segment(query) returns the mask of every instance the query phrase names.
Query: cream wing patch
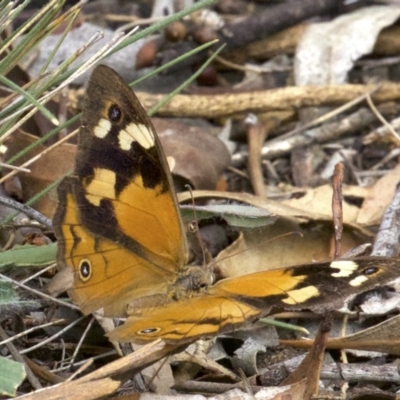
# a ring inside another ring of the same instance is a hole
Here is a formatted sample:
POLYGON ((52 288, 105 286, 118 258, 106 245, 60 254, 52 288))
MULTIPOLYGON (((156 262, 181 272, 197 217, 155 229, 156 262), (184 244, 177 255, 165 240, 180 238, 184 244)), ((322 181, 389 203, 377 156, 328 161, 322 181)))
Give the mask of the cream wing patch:
POLYGON ((301 289, 293 290, 287 291, 288 297, 289 298, 282 300, 282 302, 290 305, 301 304, 314 297, 320 295, 320 293, 317 287, 313 286, 308 286, 301 289))
POLYGON ((115 188, 116 180, 116 176, 115 172, 107 169, 101 168, 94 168, 94 177, 86 187, 87 194, 86 195, 87 200, 92 204, 96 206, 100 206, 100 201, 105 197, 112 199, 116 198, 115 188))
POLYGON ((330 267, 332 268, 339 269, 339 272, 332 273, 331 275, 336 278, 341 277, 348 277, 352 275, 358 268, 358 264, 356 262, 349 260, 339 260, 331 262, 330 267))
POLYGON ((101 118, 96 126, 93 131, 95 136, 102 139, 105 138, 110 131, 111 129, 111 123, 109 120, 102 118, 101 118))
POLYGON ((363 284, 367 281, 368 281, 368 277, 364 276, 358 276, 349 282, 349 285, 353 287, 357 287, 362 285, 363 284))
POLYGON ((122 150, 129 151, 131 148, 132 142, 138 142, 140 146, 147 150, 155 145, 155 140, 153 134, 146 126, 142 124, 131 123, 124 128, 120 131, 118 137, 119 141, 119 145, 122 150))

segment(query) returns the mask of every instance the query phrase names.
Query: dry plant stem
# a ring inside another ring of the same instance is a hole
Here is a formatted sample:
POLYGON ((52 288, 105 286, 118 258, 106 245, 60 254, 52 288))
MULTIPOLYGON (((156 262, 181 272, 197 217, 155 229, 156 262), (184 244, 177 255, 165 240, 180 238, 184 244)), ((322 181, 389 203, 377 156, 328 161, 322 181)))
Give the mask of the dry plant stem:
POLYGON ((92 327, 95 320, 96 319, 92 316, 91 320, 90 320, 85 329, 75 349, 70 361, 70 364, 73 364, 78 353, 82 345, 82 344, 86 337, 89 331, 92 327))
POLYGON ((303 399, 310 400, 314 395, 318 394, 320 374, 323 364, 324 353, 333 322, 333 313, 328 313, 322 320, 313 344, 309 352, 300 364, 279 386, 289 385, 300 381, 306 378, 307 380, 306 388, 303 399))
MULTIPOLYGON (((73 365, 74 368, 79 367, 79 370, 81 370, 81 365, 83 370, 86 370, 87 366, 87 364, 93 361, 98 360, 99 360, 110 357, 115 357, 118 355, 115 349, 107 352, 100 355, 94 356, 89 359, 84 360, 77 362, 73 365)), ((69 365, 63 365, 63 366, 52 369, 52 372, 56 373, 71 369, 71 365, 67 364, 69 365)), ((72 350, 75 348, 75 344, 68 347, 72 350)), ((62 360, 64 363, 65 359, 63 356, 62 360)))
POLYGON ((254 114, 249 114, 245 121, 247 129, 247 136, 249 153, 248 164, 248 169, 254 192, 257 196, 265 197, 265 188, 261 160, 261 148, 266 136, 267 131, 254 114))
POLYGON ((110 376, 118 379, 127 373, 130 377, 134 374, 141 371, 148 366, 165 357, 174 353, 182 351, 187 346, 181 346, 167 345, 160 339, 159 339, 144 346, 137 351, 108 364, 101 368, 79 379, 78 381, 87 381, 105 378, 110 376))
MULTIPOLYGON (((59 100, 58 120, 60 125, 64 124, 67 120, 68 108, 68 89, 69 88, 65 87, 60 91, 59 100)), ((68 134, 68 132, 67 128, 62 129, 58 134, 58 138, 60 139, 64 137, 68 134)))
MULTIPOLYGON (((231 384, 223 383, 210 382, 192 381, 186 381, 184 382, 179 382, 174 384, 171 389, 173 389, 182 393, 201 393, 214 395, 217 394, 221 394, 234 389, 240 389, 246 391, 247 386, 243 382, 231 384)), ((255 385, 251 385, 250 388, 253 393, 256 393, 263 388, 255 385)), ((236 399, 236 397, 233 398, 236 399)))
POLYGON ((71 381, 77 376, 83 372, 89 367, 93 364, 94 359, 92 358, 90 358, 81 365, 75 373, 70 376, 67 380, 68 382, 71 381))
MULTIPOLYGON (((198 117, 213 118, 248 112, 259 113, 270 111, 283 110, 285 111, 307 107, 338 106, 351 101, 376 89, 376 85, 355 85, 347 84, 345 85, 315 86, 289 87, 253 92, 214 95, 176 95, 172 100, 157 111, 157 115, 164 116, 198 117)), ((371 96, 372 100, 377 103, 400 100, 400 84, 391 83, 381 85, 371 96)), ((146 109, 150 109, 163 99, 165 95, 155 95, 139 91, 138 96, 146 109)))
POLYGON ((392 135, 392 140, 396 146, 400 146, 400 137, 394 129, 387 121, 378 110, 374 104, 372 100, 370 95, 367 95, 366 99, 372 111, 376 116, 382 123, 392 135))
POLYGON ((20 282, 23 284, 25 284, 39 276, 52 269, 56 268, 57 264, 58 263, 54 263, 42 269, 36 273, 29 276, 25 279, 20 282))
MULTIPOLYGON (((1 137, 0 142, 4 142, 10 135, 20 127, 35 114, 38 110, 37 108, 32 106, 32 104, 29 104, 18 109, 17 111, 1 120, 2 124, 14 118, 18 115, 20 117, 5 134, 1 137), (21 115, 25 111, 29 111, 27 112, 21 118, 21 115)), ((56 93, 60 91, 63 87, 67 86, 77 75, 79 69, 74 73, 55 89, 46 93, 42 97, 36 100, 42 105, 45 105, 50 99, 54 97, 56 93)), ((89 41, 91 45, 101 39, 101 34, 97 32, 89 41)), ((82 68, 86 68, 87 63, 82 68)), ((56 76, 55 72, 52 76, 56 76)), ((81 53, 83 50, 81 48, 81 53)), ((58 73, 61 71, 57 71, 58 73)))
MULTIPOLYGON (((294 149, 298 147, 307 147, 314 143, 325 143, 343 136, 352 134, 368 126, 377 119, 370 110, 363 108, 341 120, 337 122, 331 123, 318 128, 312 129, 304 133, 282 141, 278 138, 267 142, 262 151, 263 158, 271 159, 284 156, 289 153, 294 149)), ((232 158, 234 161, 239 162, 244 158, 244 154, 239 153, 232 158)))
MULTIPOLYGON (((312 312, 302 311, 286 311, 288 312, 284 312, 278 313, 273 315, 274 319, 285 319, 283 320, 292 319, 307 319, 309 320, 320 319, 320 315, 316 314, 312 312)), ((358 313, 355 312, 351 314, 346 314, 350 320, 359 320, 359 317, 360 318, 358 313)), ((343 317, 343 313, 337 312, 333 312, 334 318, 338 318, 342 319, 343 317)))
POLYGON ((300 39, 304 33, 308 26, 308 24, 299 24, 283 30, 282 30, 263 39, 251 42, 247 45, 224 54, 226 58, 233 62, 241 64, 246 62, 249 60, 267 60, 272 58, 277 55, 286 54, 294 54, 296 48, 300 39))
MULTIPOLYGON (((113 14, 107 13, 104 18, 107 20, 114 22, 131 22, 135 25, 150 25, 164 20, 166 17, 162 16, 149 18, 140 18, 134 15, 127 15, 113 14)), ((95 19, 99 17, 95 14, 89 16, 92 17, 90 18, 95 19)), ((84 19, 88 20, 88 16, 86 14, 84 19)), ((123 30, 124 29, 118 28, 119 30, 123 30)), ((126 29, 126 26, 123 28, 126 29)))
MULTIPOLYGON (((42 388, 42 386, 39 381, 25 362, 23 358, 20 353, 14 345, 13 343, 7 343, 6 345, 12 356, 13 356, 14 360, 23 364, 24 364, 27 377, 32 386, 36 389, 38 389, 42 388)), ((1 326, 0 327, 0 337, 3 341, 8 339, 8 336, 1 326)))
POLYGON ((40 297, 42 297, 48 300, 67 307, 77 310, 79 310, 79 307, 73 304, 68 303, 57 299, 51 296, 34 289, 25 285, 6 276, 2 274, 0 274, 0 279, 4 280, 5 281, 10 282, 34 294, 40 297))
POLYGON ((360 104, 362 102, 374 92, 379 88, 375 87, 374 89, 369 92, 364 94, 353 100, 333 110, 326 113, 319 117, 314 119, 308 123, 305 124, 293 130, 288 132, 280 137, 280 140, 286 139, 290 137, 306 131, 320 124, 327 122, 331 119, 348 110, 356 105, 360 104))
POLYGON ((334 259, 340 258, 341 250, 341 241, 343 230, 343 196, 342 189, 343 177, 343 173, 344 167, 342 163, 338 163, 335 167, 333 179, 333 188, 332 207, 332 211, 334 227, 334 259))
MULTIPOLYGON (((379 351, 396 355, 399 355, 400 351, 398 350, 400 347, 400 340, 389 339, 377 340, 373 340, 369 339, 365 340, 357 340, 357 342, 347 341, 340 342, 334 341, 338 338, 333 338, 329 340, 326 347, 329 349, 336 349, 340 350, 344 349, 351 350, 379 351)), ((312 347, 313 341, 308 339, 291 339, 287 340, 280 340, 280 344, 287 346, 294 346, 299 349, 308 349, 312 347)))
POLYGON ((84 400, 111 399, 110 395, 116 392, 120 385, 120 382, 109 379, 103 379, 92 382, 82 382, 78 381, 70 382, 66 382, 41 389, 37 391, 31 392, 15 399, 16 400, 65 400, 69 399, 84 400))
POLYGON ((48 338, 33 346, 24 350, 20 351, 20 354, 26 354, 32 351, 44 346, 48 343, 52 342, 55 339, 61 336, 67 331, 79 323, 83 320, 84 320, 85 316, 82 316, 77 319, 71 323, 63 329, 62 329, 54 335, 49 337, 48 338))
POLYGON ((31 171, 29 169, 23 168, 16 166, 11 165, 1 162, 0 163, 0 167, 3 168, 7 169, 16 170, 19 172, 23 172, 30 173, 31 171))
POLYGON ((293 68, 289 67, 283 66, 261 66, 250 64, 246 64, 243 66, 239 64, 234 63, 220 56, 215 56, 215 60, 222 65, 227 67, 230 69, 246 72, 253 72, 258 74, 269 73, 280 71, 289 71, 293 68))
MULTIPOLYGON (((118 34, 108 43, 104 46, 65 80, 55 89, 42 96, 38 101, 43 105, 51 99, 57 93, 72 82, 77 77, 85 72, 103 57, 105 57, 109 54, 124 40, 134 33, 137 30, 135 29, 125 34, 118 34)), ((38 110, 35 107, 23 117, 19 119, 17 123, 2 136, 0 142, 4 141, 9 136, 28 119, 38 110)), ((85 49, 93 44, 101 38, 101 33, 98 32, 83 46, 73 55, 76 59, 85 49)), ((30 105, 22 109, 18 109, 18 113, 21 113, 24 109, 31 108, 30 105)), ((3 123, 14 116, 8 116, 2 120, 3 123)), ((57 71, 53 75, 54 77, 61 72, 57 71)))
MULTIPOLYGON (((2 110, 7 106, 13 102, 20 96, 18 92, 14 92, 12 93, 6 97, 0 100, 0 110, 2 110)), ((21 88, 26 91, 30 88, 35 84, 36 84, 41 80, 48 76, 50 73, 48 72, 34 78, 28 82, 24 84, 21 88)), ((2 122, 5 120, 1 120, 2 122)))
MULTIPOLYGON (((346 329, 348 321, 348 315, 344 315, 343 318, 343 320, 341 332, 341 336, 344 337, 346 336, 346 329)), ((340 350, 341 354, 341 358, 342 362, 347 364, 348 362, 347 354, 345 349, 342 349, 340 350)))
POLYGON ((44 324, 33 327, 24 331, 20 333, 7 338, 7 339, 0 341, 0 346, 4 345, 17 339, 27 335, 37 330, 45 328, 45 327, 57 325, 57 324, 65 322, 65 319, 59 319, 48 323, 44 324))
POLYGON ((64 381, 64 379, 59 376, 40 366, 27 357, 23 357, 24 361, 32 371, 35 375, 43 380, 52 384, 56 384, 60 383, 64 381))
POLYGON ((393 257, 397 256, 399 248, 400 226, 400 184, 398 184, 392 201, 385 211, 375 240, 371 254, 375 256, 380 256, 393 257))
POLYGON ((194 363, 202 367, 207 370, 215 373, 220 375, 224 375, 230 379, 234 381, 238 381, 238 376, 227 368, 223 367, 222 365, 211 359, 202 351, 196 351, 195 354, 191 354, 185 351, 174 356, 173 359, 174 362, 187 362, 194 363))
MULTIPOLYGON (((52 227, 52 221, 48 218, 36 210, 32 208, 13 199, 4 197, 0 197, 0 204, 4 205, 17 211, 23 213, 33 220, 35 220, 50 230, 52 227)), ((17 173, 17 171, 14 172, 17 173)))
MULTIPOLYGON (((323 365, 320 376, 321 379, 332 379, 341 381, 344 379, 349 382, 388 382, 398 384, 400 383, 400 375, 398 367, 394 365, 383 365, 377 366, 366 364, 357 364, 353 363, 349 364, 337 363, 332 364, 327 364, 323 365)), ((261 371, 259 377, 261 384, 264 379, 263 376, 269 375, 271 370, 276 370, 279 365, 283 365, 289 372, 295 370, 300 363, 303 357, 298 357, 272 366, 261 371)))
MULTIPOLYGON (((307 28, 309 24, 302 23, 278 32, 258 41, 254 41, 240 48, 223 55, 230 60, 237 63, 243 63, 250 59, 259 60, 265 60, 270 59, 277 55, 284 54, 294 54, 299 41, 307 28)), ((358 60, 355 65, 373 68, 388 65, 398 64, 398 56, 400 49, 400 42, 399 38, 400 28, 395 25, 382 30, 378 37, 372 54, 388 57, 384 59, 380 58, 377 60, 358 60)))
POLYGON ((372 171, 376 171, 382 168, 389 162, 394 158, 398 158, 398 157, 400 154, 400 148, 398 147, 391 150, 391 151, 376 164, 372 167, 371 168, 372 171))
MULTIPOLYGON (((386 125, 384 125, 374 130, 364 137, 363 144, 365 145, 373 143, 376 140, 385 140, 387 139, 392 140, 393 137, 391 132, 386 125)), ((397 118, 390 121, 389 124, 393 129, 399 129, 400 127, 400 118, 397 118)))
POLYGON ((281 3, 267 7, 263 10, 248 17, 241 19, 237 22, 225 25, 221 31, 219 37, 221 44, 226 42, 226 51, 238 48, 266 37, 271 34, 310 18, 314 16, 321 16, 325 14, 330 14, 337 9, 337 0, 306 0, 300 1, 292 0, 292 1, 281 3))
MULTIPOLYGON (((78 134, 79 130, 77 129, 57 142, 51 146, 50 146, 40 153, 33 157, 22 165, 24 167, 28 166, 32 164, 36 161, 55 148, 59 146, 63 143, 67 141, 71 138, 78 134)), ((17 174, 17 171, 12 171, 6 175, 2 178, 0 180, 0 184, 2 183, 6 180, 17 174)))

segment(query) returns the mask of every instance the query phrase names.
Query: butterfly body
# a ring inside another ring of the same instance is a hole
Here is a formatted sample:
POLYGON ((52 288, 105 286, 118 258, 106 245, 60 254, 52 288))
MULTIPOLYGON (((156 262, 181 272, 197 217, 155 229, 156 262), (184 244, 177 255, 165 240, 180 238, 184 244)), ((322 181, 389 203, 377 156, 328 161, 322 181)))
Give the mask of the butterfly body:
POLYGON ((250 323, 274 309, 294 309, 307 308, 317 311, 334 309, 360 290, 365 290, 387 282, 400 275, 400 263, 397 259, 371 258, 301 266, 262 272, 223 280, 212 285, 212 275, 207 268, 187 266, 188 252, 186 239, 168 166, 156 133, 144 109, 127 84, 111 68, 100 66, 94 70, 87 89, 74 174, 64 179, 59 188, 59 205, 54 220, 55 230, 59 245, 58 266, 67 272, 71 299, 87 314, 102 309, 104 316, 128 318, 126 324, 109 333, 110 338, 120 341, 132 340, 142 342, 160 338, 172 343, 185 342, 234 330, 246 323, 250 323))

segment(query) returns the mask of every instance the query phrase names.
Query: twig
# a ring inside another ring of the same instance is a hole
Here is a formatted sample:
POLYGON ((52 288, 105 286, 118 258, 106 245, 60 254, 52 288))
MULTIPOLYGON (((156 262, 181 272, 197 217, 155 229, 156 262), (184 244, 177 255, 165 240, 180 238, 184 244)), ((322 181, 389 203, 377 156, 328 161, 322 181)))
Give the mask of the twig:
MULTIPOLYGON (((374 365, 351 363, 353 364, 334 363, 323 365, 321 372, 321 379, 333 379, 341 381, 345 379, 350 382, 366 382, 370 381, 377 382, 381 382, 400 383, 400 374, 397 366, 387 365, 374 366, 374 365)), ((273 365, 260 371, 260 374, 257 379, 262 383, 265 378, 267 379, 269 373, 275 371, 282 365, 289 371, 293 371, 301 362, 304 356, 299 356, 285 362, 273 365)))
POLYGON ((4 345, 15 340, 27 335, 37 330, 42 329, 49 326, 53 326, 63 322, 66 320, 64 319, 59 319, 51 322, 39 325, 31 328, 7 338, 1 341, 0 342, 0 346, 4 345))
POLYGON ((392 202, 387 208, 383 216, 373 247, 371 254, 375 256, 383 256, 390 257, 397 256, 399 247, 400 227, 400 184, 398 184, 392 202))
POLYGON ((79 310, 79 307, 73 304, 65 302, 61 300, 59 300, 49 295, 34 289, 21 283, 10 278, 2 274, 0 274, 0 279, 1 279, 5 281, 10 282, 28 291, 46 299, 64 306, 77 310, 79 310))
MULTIPOLYGON (((307 147, 314 143, 325 143, 343 136, 351 134, 351 132, 360 130, 368 126, 376 120, 375 116, 369 109, 363 108, 349 115, 338 122, 336 122, 324 125, 318 128, 312 129, 304 133, 291 137, 286 140, 281 140, 278 138, 267 142, 262 149, 262 154, 264 159, 271 159, 281 157, 289 153, 298 147, 307 147)), ((241 163, 248 156, 245 152, 234 154, 232 159, 236 164, 241 163)))
POLYGON ((339 258, 341 253, 341 241, 343 230, 343 192, 342 194, 343 175, 344 167, 342 163, 337 163, 335 166, 335 170, 333 178, 333 188, 332 207, 332 211, 334 227, 334 259, 339 258))
MULTIPOLYGON (((32 208, 13 199, 0 196, 0 203, 17 211, 26 214, 30 218, 38 222, 47 228, 52 230, 52 221, 44 215, 32 208)), ((15 173, 18 171, 14 171, 15 173)))
MULTIPOLYGON (((39 389, 42 388, 42 385, 25 362, 21 354, 14 345, 13 343, 7 341, 6 345, 14 359, 24 365, 28 380, 35 389, 39 389)), ((8 339, 9 337, 8 336, 1 326, 0 327, 0 337, 3 341, 8 339)))
POLYGON ((371 98, 370 94, 369 93, 366 97, 368 104, 373 112, 376 116, 393 136, 393 140, 398 147, 400 144, 400 137, 394 129, 390 124, 382 115, 378 110, 374 104, 371 98))
POLYGON ((26 354, 32 351, 44 346, 48 343, 61 336, 67 331, 80 322, 84 319, 86 318, 86 316, 82 316, 72 322, 64 328, 60 330, 60 331, 37 344, 21 351, 20 350, 20 354, 26 354))
MULTIPOLYGON (((376 85, 362 85, 345 84, 341 85, 319 86, 299 86, 240 93, 209 95, 188 95, 180 94, 175 96, 172 100, 157 111, 157 115, 170 117, 171 116, 216 118, 242 113, 252 112, 257 113, 280 110, 286 111, 295 110, 306 107, 337 106, 347 103, 376 89, 376 85)), ((384 83, 371 96, 374 102, 379 103, 400 100, 400 84, 392 83, 388 84, 384 83)), ((146 109, 150 109, 163 99, 165 95, 137 92, 139 99, 144 105, 146 109)))
POLYGON ((259 121, 256 115, 250 113, 245 120, 247 131, 249 153, 248 164, 248 169, 253 188, 256 195, 263 197, 265 196, 265 188, 262 170, 261 157, 261 148, 266 136, 266 130, 259 121))

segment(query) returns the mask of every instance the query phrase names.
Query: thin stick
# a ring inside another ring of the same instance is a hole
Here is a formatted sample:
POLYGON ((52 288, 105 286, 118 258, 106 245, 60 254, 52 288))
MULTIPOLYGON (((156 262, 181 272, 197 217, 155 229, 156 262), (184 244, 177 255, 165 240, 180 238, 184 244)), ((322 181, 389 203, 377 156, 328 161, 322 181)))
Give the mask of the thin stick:
MULTIPOLYGON (((40 382, 25 362, 21 354, 18 350, 14 345, 13 343, 9 342, 8 341, 6 345, 14 359, 18 362, 22 363, 24 365, 28 380, 35 389, 41 389, 42 387, 41 383, 40 382)), ((4 340, 3 341, 8 339, 8 337, 6 333, 0 325, 0 338, 4 340)))
POLYGON ((334 226, 334 259, 340 258, 341 248, 341 241, 343 230, 343 194, 342 190, 343 176, 344 167, 342 163, 337 163, 335 167, 333 179, 333 189, 332 206, 332 210, 334 226))

